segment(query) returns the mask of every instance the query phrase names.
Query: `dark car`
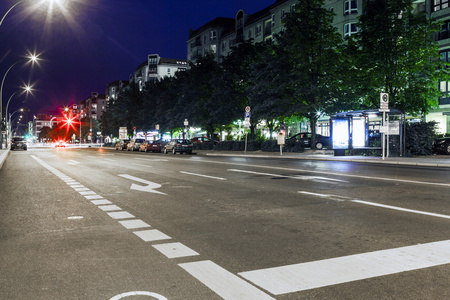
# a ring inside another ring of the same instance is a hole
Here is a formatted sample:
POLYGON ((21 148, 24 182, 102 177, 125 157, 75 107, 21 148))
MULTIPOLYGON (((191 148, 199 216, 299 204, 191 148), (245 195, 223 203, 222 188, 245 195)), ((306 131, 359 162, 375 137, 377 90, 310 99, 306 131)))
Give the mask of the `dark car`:
POLYGON ((136 139, 131 139, 129 143, 127 145, 127 151, 139 151, 140 147, 141 144, 144 143, 145 139, 142 139, 138 138, 136 139))
POLYGON ((127 149, 127 144, 128 144, 130 140, 129 139, 125 139, 120 141, 115 144, 115 149, 118 150, 122 150, 122 151, 127 149))
MULTIPOLYGON (((196 138, 192 138, 191 141, 193 143, 211 143, 212 141, 210 138, 206 137, 194 137, 196 138)), ((217 141, 213 141, 215 145, 216 144, 218 143, 217 141)))
POLYGON ((11 141, 11 150, 21 149, 26 150, 27 150, 27 145, 25 139, 21 137, 13 137, 11 141))
POLYGON ((437 153, 441 153, 445 154, 450 155, 450 137, 445 137, 447 138, 441 138, 434 141, 433 146, 433 152, 437 153))
MULTIPOLYGON (((300 133, 293 136, 288 139, 289 140, 298 142, 302 143, 305 148, 311 148, 311 145, 312 133, 307 132, 305 133, 300 133)), ((316 133, 316 137, 315 148, 320 150, 321 149, 329 147, 330 141, 330 137, 321 135, 316 133)))
POLYGON ((172 152, 173 154, 180 153, 180 154, 184 152, 184 153, 191 154, 193 150, 193 144, 190 140, 184 139, 174 139, 164 146, 164 153, 167 154, 168 152, 172 152))
POLYGON ((160 140, 155 140, 157 141, 146 141, 140 145, 140 147, 139 151, 146 152, 161 152, 162 148, 161 149, 161 144, 160 140))

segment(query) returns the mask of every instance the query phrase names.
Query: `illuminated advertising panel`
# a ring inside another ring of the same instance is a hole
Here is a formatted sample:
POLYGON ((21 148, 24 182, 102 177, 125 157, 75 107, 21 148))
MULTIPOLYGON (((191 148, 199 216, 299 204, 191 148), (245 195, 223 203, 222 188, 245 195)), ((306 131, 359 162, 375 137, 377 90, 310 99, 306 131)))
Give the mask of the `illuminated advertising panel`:
POLYGON ((364 118, 353 118, 353 122, 352 141, 353 145, 352 143, 353 148, 362 148, 366 146, 366 123, 364 118))
POLYGON ((349 119, 332 119, 332 148, 335 149, 349 149, 349 119))

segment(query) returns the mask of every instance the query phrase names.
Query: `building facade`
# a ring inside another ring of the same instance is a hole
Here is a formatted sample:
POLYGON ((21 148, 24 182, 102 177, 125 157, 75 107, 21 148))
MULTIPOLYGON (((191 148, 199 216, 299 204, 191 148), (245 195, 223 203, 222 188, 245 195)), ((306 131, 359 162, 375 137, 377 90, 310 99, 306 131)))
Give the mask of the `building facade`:
POLYGON ((108 83, 106 88, 105 95, 106 102, 109 103, 110 101, 113 103, 117 100, 121 92, 128 87, 129 83, 129 81, 117 80, 110 83, 108 83))
POLYGON ((144 88, 146 83, 151 82, 159 81, 165 77, 172 77, 177 73, 175 72, 184 71, 187 69, 187 60, 164 58, 161 57, 157 54, 149 54, 147 60, 137 67, 133 74, 130 75, 129 82, 133 82, 138 84, 140 91, 144 88))
MULTIPOLYGON (((273 35, 283 30, 283 19, 300 0, 276 0, 274 4, 253 14, 248 14, 243 10, 238 10, 234 18, 217 18, 194 30, 190 30, 187 42, 187 57, 188 61, 195 63, 198 58, 208 53, 213 54, 218 62, 230 53, 232 47, 244 41, 252 40, 256 43, 272 39, 273 35)), ((439 44, 442 59, 450 63, 450 11, 449 0, 418 0, 413 2, 414 11, 425 11, 428 16, 442 22, 442 29, 434 38, 439 44)), ((350 36, 358 31, 357 24, 359 16, 364 12, 363 0, 325 0, 324 7, 335 13, 333 24, 344 38, 350 36)), ((438 125, 438 133, 445 134, 450 134, 450 82, 443 81, 439 83, 441 91, 446 95, 439 99, 439 108, 432 111, 426 116, 426 121, 436 121, 438 125)))

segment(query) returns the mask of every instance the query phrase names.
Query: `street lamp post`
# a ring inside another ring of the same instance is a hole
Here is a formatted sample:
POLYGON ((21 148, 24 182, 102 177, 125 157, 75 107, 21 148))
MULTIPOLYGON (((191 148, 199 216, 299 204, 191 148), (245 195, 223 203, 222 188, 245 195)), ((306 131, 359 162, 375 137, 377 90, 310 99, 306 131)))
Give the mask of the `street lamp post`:
MULTIPOLYGON (((21 108, 9 114, 9 120, 6 125, 6 129, 7 133, 6 138, 7 136, 6 147, 7 145, 8 140, 11 140, 12 137, 11 132, 11 119, 14 114, 18 112, 23 112, 24 110, 25 109, 21 108)), ((22 117, 21 115, 20 117, 22 117)))
POLYGON ((10 7, 6 12, 0 21, 0 27, 2 23, 8 13, 16 6, 22 2, 26 1, 25 0, 21 0, 17 2, 10 7))
POLYGON ((20 60, 11 65, 7 70, 4 75, 0 86, 0 149, 2 149, 3 145, 2 122, 3 124, 2 108, 3 104, 2 100, 3 86, 7 75, 12 68, 19 63, 24 62, 31 63, 29 62, 33 63, 37 61, 37 56, 33 54, 30 54, 30 57, 25 59, 20 60))
MULTIPOLYGON (((24 92, 28 93, 32 91, 32 86, 27 86, 23 87, 23 90, 18 90, 13 93, 9 98, 6 105, 5 116, 6 120, 8 121, 7 115, 8 117, 8 112, 9 104, 14 95, 15 95, 19 92, 24 92)), ((6 149, 8 146, 8 140, 10 140, 11 136, 10 137, 11 129, 11 118, 9 118, 9 127, 7 122, 6 127, 6 149)), ((22 109, 21 109, 22 111, 24 110, 22 109)))

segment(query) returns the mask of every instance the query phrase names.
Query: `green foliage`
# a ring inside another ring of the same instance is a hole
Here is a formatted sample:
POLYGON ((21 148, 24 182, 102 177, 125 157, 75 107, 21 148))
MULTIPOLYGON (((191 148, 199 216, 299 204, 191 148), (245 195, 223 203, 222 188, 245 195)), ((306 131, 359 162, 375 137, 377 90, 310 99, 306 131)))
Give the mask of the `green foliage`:
POLYGON ((426 122, 406 123, 406 131, 405 135, 406 139, 405 144, 406 151, 405 156, 418 155, 431 155, 433 142, 437 138, 436 131, 437 123, 433 121, 431 122, 426 122))
POLYGON ((426 113, 432 108, 437 106, 440 93, 438 80, 450 80, 449 74, 439 56, 439 50, 437 42, 433 42, 433 34, 439 31, 439 25, 436 21, 427 18, 426 13, 414 11, 412 2, 404 0, 373 0, 365 2, 365 13, 360 18, 358 26, 359 32, 354 36, 357 47, 351 50, 355 52, 356 72, 360 79, 362 91, 365 96, 365 105, 370 108, 375 108, 379 106, 379 92, 387 92, 390 96, 389 105, 410 114, 421 113, 426 113))

